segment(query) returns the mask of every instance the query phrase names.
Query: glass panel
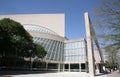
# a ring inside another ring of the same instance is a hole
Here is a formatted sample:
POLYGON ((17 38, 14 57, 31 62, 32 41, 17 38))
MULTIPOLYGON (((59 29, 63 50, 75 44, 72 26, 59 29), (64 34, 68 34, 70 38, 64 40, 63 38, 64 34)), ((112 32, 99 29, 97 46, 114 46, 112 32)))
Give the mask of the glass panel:
POLYGON ((47 28, 41 26, 35 25, 26 25, 28 24, 25 25, 24 23, 23 27, 28 31, 41 32, 51 34, 56 35, 58 34, 53 31, 47 28))

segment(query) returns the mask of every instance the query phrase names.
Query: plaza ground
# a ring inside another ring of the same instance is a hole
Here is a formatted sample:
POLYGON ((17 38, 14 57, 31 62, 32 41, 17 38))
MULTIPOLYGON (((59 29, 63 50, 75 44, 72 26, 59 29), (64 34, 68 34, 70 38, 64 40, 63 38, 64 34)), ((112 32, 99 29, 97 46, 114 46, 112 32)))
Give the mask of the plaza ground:
MULTIPOLYGON (((13 72, 0 72, 1 76, 0 74, 0 77, 90 77, 89 73, 83 72, 48 72, 50 73, 42 72, 29 72, 31 71, 26 72, 20 71, 22 72, 15 72, 17 73, 13 72)), ((116 71, 108 74, 98 74, 94 77, 120 77, 120 72, 116 71)))
MULTIPOLYGON (((89 73, 81 72, 61 72, 57 73, 38 73, 26 74, 27 73, 19 74, 14 74, 13 76, 12 73, 10 73, 11 75, 7 74, 9 75, 1 75, 0 77, 89 77, 89 73)), ((101 74, 103 75, 99 74, 95 77, 107 77, 107 75, 106 75, 101 74)))

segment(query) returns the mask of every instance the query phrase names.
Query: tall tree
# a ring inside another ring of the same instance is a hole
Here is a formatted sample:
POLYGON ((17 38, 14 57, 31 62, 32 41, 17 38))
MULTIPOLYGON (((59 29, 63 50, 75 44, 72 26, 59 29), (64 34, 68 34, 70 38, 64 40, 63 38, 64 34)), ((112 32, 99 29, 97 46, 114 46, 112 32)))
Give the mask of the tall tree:
POLYGON ((105 45, 105 50, 109 52, 106 52, 110 54, 108 55, 111 56, 111 62, 115 63, 114 62, 116 54, 116 53, 120 52, 119 49, 120 51, 120 0, 102 0, 102 4, 101 7, 100 7, 96 9, 95 8, 95 13, 96 13, 98 18, 97 21, 97 27, 101 27, 98 29, 101 29, 102 32, 100 32, 100 36, 104 39, 104 42, 103 42, 105 45), (108 44, 105 44, 106 43, 108 44))
POLYGON ((13 20, 8 18, 3 18, 5 19, 0 20, 0 56, 9 56, 24 57, 30 57, 32 53, 32 57, 35 57, 36 56, 41 58, 45 56, 46 54, 46 53, 45 49, 41 46, 34 43, 33 44, 32 36, 25 30, 21 24, 13 20))
POLYGON ((103 29, 101 30, 105 33, 101 35, 103 36, 102 37, 108 41, 109 41, 110 46, 111 45, 113 45, 119 48, 118 49, 120 48, 120 7, 119 9, 120 5, 120 0, 102 0, 102 6, 99 8, 95 9, 95 11, 97 15, 99 18, 97 24, 98 25, 103 29))
POLYGON ((25 47, 25 45, 26 47, 29 42, 32 42, 32 38, 27 32, 27 30, 26 32, 21 24, 19 24, 19 23, 7 18, 0 20, 0 47, 1 45, 0 52, 1 50, 0 54, 3 56, 11 56, 15 55, 18 56, 22 56, 22 54, 19 54, 23 51, 24 51, 25 47))
POLYGON ((115 69, 117 67, 116 64, 117 63, 119 62, 118 56, 117 55, 118 51, 115 46, 110 47, 112 46, 108 46, 104 48, 106 49, 105 50, 108 55, 107 58, 108 59, 107 64, 106 64, 108 68, 115 69))

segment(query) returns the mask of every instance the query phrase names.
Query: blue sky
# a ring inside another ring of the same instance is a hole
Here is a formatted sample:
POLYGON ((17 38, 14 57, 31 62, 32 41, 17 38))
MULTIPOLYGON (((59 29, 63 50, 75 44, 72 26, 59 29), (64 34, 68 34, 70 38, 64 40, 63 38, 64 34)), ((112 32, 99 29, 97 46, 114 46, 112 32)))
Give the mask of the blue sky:
POLYGON ((83 37, 85 37, 85 31, 84 16, 84 12, 89 12, 90 17, 94 20, 95 19, 93 10, 97 7, 99 7, 100 3, 100 0, 0 0, 0 14, 36 14, 53 13, 64 13, 65 15, 65 34, 67 38, 71 39, 75 39, 83 37))

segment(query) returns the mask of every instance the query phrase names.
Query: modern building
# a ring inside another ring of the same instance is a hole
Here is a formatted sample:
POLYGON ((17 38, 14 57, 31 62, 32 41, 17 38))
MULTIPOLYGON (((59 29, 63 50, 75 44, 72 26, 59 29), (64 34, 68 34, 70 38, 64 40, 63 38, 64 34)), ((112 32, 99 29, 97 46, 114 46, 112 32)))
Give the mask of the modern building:
MULTIPOLYGON (((24 27, 33 37, 34 42, 42 45, 46 49, 47 53, 43 60, 46 63, 45 68, 46 70, 50 70, 67 71, 78 71, 82 72, 83 71, 87 71, 88 67, 87 47, 87 43, 85 38, 76 39, 74 40, 70 40, 66 38, 65 37, 65 15, 63 14, 17 14, 15 15, 0 15, 0 19, 5 18, 10 18, 22 24, 24 27)), ((96 50, 95 52, 95 58, 96 64, 99 64, 101 62, 101 58, 97 58, 100 57, 99 52, 98 54, 96 50)))

